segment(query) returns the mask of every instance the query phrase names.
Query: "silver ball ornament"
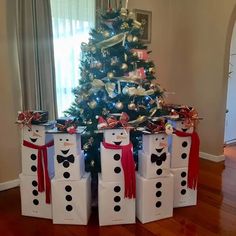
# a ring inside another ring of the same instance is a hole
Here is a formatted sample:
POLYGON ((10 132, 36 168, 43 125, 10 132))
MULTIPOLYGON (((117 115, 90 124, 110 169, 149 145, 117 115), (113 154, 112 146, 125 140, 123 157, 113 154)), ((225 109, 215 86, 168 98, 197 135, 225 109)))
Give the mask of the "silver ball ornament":
POLYGON ((94 100, 92 100, 92 101, 88 103, 88 105, 91 109, 95 109, 97 106, 97 102, 94 100))
POLYGON ((134 42, 138 42, 138 37, 136 36, 134 36, 132 41, 134 42))
POLYGON ((108 78, 111 79, 114 77, 114 73, 112 72, 108 72, 107 75, 108 78))
POLYGON ((125 71, 128 69, 128 65, 126 63, 122 63, 121 68, 124 72, 125 71))

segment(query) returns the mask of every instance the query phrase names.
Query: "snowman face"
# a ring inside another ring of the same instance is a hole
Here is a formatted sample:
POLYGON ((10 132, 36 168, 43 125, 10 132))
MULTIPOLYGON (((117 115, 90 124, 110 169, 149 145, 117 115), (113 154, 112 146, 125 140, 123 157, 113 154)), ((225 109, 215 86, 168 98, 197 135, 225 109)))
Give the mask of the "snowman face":
POLYGON ((158 134, 152 135, 152 139, 153 147, 155 147, 156 152, 159 154, 160 154, 167 151, 168 144, 167 135, 165 133, 162 133, 158 134))
POLYGON ((129 143, 129 131, 127 131, 123 129, 112 129, 110 130, 105 130, 104 133, 104 139, 106 143, 118 145, 128 145, 129 143))
POLYGON ((193 131, 193 127, 190 127, 186 125, 184 121, 177 121, 176 124, 176 129, 182 132, 188 133, 192 133, 193 131))
POLYGON ((31 128, 24 126, 23 131, 23 139, 33 144, 38 145, 44 145, 45 143, 45 126, 36 125, 32 125, 31 128))
POLYGON ((55 146, 58 151, 57 152, 61 154, 66 155, 70 154, 71 150, 72 149, 74 148, 76 144, 75 139, 75 135, 68 134, 64 133, 54 134, 54 142, 55 146))

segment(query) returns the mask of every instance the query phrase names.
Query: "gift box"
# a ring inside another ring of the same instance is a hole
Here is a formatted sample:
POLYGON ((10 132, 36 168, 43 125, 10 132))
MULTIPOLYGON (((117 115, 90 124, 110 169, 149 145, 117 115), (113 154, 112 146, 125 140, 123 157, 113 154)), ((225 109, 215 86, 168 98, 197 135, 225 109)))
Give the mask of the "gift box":
POLYGON ((191 189, 187 187, 188 172, 188 168, 172 168, 171 171, 174 176, 174 207, 180 207, 196 205, 197 203, 197 190, 191 189))
POLYGON ((137 173, 136 178, 136 215, 139 220, 143 223, 145 223, 170 217, 172 217, 173 213, 173 195, 174 175, 170 174, 164 177, 159 177, 155 179, 148 179, 144 178, 137 173))
POLYGON ((120 181, 114 181, 108 182, 102 181, 101 175, 99 175, 98 194, 98 200, 99 220, 99 224, 100 226, 109 225, 126 224, 130 224, 135 223, 135 199, 124 198, 124 185, 123 181, 119 182, 120 181))
POLYGON ((150 154, 154 153, 155 154, 159 154, 157 155, 164 153, 164 152, 167 153, 168 149, 168 137, 166 133, 162 132, 161 133, 147 134, 143 134, 142 137, 142 148, 143 152, 150 154))
POLYGON ((60 180, 54 179, 51 181, 52 187, 52 201, 53 205, 52 209, 53 213, 53 224, 68 224, 83 225, 87 225, 90 216, 91 210, 91 179, 90 174, 86 173, 82 179, 78 180, 60 180))
POLYGON ((50 204, 45 203, 45 192, 42 192, 42 193, 38 191, 38 181, 36 176, 27 176, 21 173, 19 176, 20 180, 20 185, 21 205, 21 209, 22 215, 36 217, 52 219, 52 205, 50 204))
POLYGON ((46 161, 43 159, 45 158, 43 153, 42 158, 42 160, 38 160, 39 154, 39 152, 42 152, 42 148, 45 144, 46 145, 45 150, 47 150, 47 167, 49 175, 51 178, 54 174, 54 164, 53 155, 54 157, 53 136, 50 134, 46 133, 46 131, 54 127, 54 123, 52 122, 42 124, 38 125, 31 125, 31 127, 25 126, 23 127, 22 132, 22 143, 21 147, 22 165, 22 173, 25 175, 33 176, 37 176, 38 165, 38 161, 42 162, 46 161))
MULTIPOLYGON (((122 150, 120 149, 113 149, 105 148, 102 142, 100 146, 101 160, 101 175, 102 181, 115 181, 119 182, 124 181, 124 173, 121 162, 122 154, 122 150)), ((129 131, 125 131, 124 129, 109 129, 103 131, 104 133, 104 140, 106 143, 121 146, 128 145, 130 142, 129 135, 129 131)))
POLYGON ((163 176, 168 176, 170 173, 170 154, 168 153, 162 153, 162 155, 147 154, 142 151, 139 151, 138 156, 138 173, 143 177, 149 179, 155 178, 163 176))

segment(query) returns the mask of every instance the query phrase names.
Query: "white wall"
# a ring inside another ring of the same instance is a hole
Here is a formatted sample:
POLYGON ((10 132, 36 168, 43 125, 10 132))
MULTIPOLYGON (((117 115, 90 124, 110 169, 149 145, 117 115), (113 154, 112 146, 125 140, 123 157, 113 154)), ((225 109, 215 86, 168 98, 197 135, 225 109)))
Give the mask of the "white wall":
POLYGON ((0 3, 0 69, 1 73, 0 94, 0 160, 0 184, 17 178, 21 168, 20 161, 20 139, 19 130, 15 124, 18 109, 21 110, 20 105, 21 102, 17 60, 15 26, 15 0, 1 0, 0 3))

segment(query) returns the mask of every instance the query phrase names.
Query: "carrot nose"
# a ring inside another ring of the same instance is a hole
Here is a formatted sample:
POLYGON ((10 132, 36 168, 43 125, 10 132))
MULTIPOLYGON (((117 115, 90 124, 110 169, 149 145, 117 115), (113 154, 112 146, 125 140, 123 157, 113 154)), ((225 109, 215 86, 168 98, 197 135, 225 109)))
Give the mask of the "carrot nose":
POLYGON ((116 138, 121 140, 124 139, 122 140, 126 139, 126 137, 119 135, 117 135, 116 138))
POLYGON ((42 136, 38 134, 34 132, 33 132, 33 137, 40 137, 42 136))
POLYGON ((69 142, 64 142, 64 146, 72 146, 74 144, 69 142))
POLYGON ((162 147, 166 147, 167 145, 167 143, 165 142, 160 142, 160 146, 162 147))

